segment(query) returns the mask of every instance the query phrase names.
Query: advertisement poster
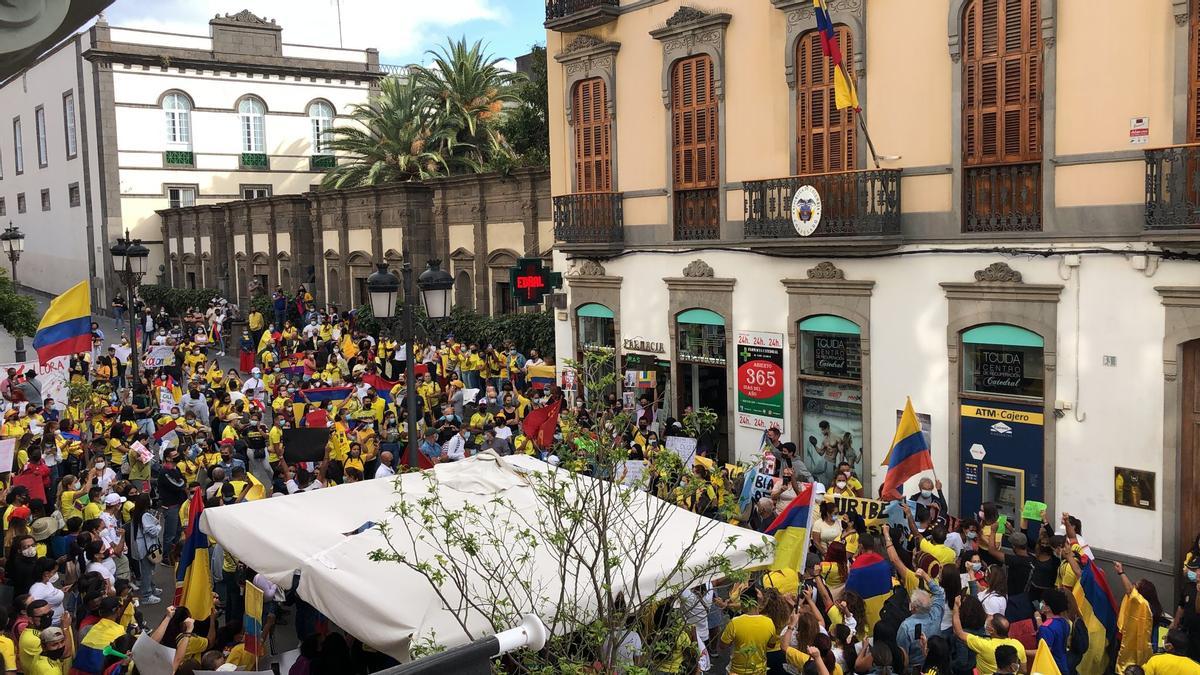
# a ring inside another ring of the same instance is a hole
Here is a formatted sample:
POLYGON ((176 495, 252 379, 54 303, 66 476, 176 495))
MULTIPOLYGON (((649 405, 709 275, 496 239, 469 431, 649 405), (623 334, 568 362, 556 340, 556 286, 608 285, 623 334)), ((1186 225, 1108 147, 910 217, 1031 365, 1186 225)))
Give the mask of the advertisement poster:
POLYGON ((802 428, 798 441, 804 462, 816 480, 826 485, 831 484, 838 464, 843 461, 848 462, 858 477, 865 475, 862 463, 862 391, 860 385, 804 381, 803 385, 801 422, 802 428))
POLYGON ((1126 506, 1150 510, 1155 510, 1155 473, 1153 472, 1122 467, 1114 467, 1114 500, 1116 504, 1126 506))
POLYGON ((736 335, 737 363, 737 415, 738 425, 763 430, 775 427, 785 432, 783 358, 783 334, 777 333, 738 331, 736 335))

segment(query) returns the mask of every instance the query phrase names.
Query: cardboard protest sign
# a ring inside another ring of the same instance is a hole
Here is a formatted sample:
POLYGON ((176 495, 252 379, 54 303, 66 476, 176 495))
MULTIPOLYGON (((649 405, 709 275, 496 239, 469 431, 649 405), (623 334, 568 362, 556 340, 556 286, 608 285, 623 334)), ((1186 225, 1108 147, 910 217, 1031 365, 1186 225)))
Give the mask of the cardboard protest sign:
POLYGON ((825 500, 834 502, 836 508, 839 513, 857 513, 862 515, 867 525, 880 525, 889 522, 886 510, 887 502, 851 496, 839 496, 826 492, 825 500))
POLYGON ((685 466, 691 467, 694 463, 697 444, 697 439, 689 437, 677 436, 669 436, 665 438, 665 447, 674 452, 680 457, 685 466))

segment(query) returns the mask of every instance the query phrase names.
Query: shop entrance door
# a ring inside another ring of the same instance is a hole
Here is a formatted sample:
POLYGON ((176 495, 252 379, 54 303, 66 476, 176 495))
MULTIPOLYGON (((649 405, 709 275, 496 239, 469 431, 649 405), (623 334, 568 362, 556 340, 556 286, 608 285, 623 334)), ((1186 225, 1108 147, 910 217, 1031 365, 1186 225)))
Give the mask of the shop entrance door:
MULTIPOLYGON (((1180 471, 1177 483, 1180 493, 1177 540, 1181 555, 1190 547, 1200 529, 1200 464, 1197 448, 1200 444, 1200 339, 1183 345, 1182 374, 1181 426, 1180 441, 1180 471)), ((1170 561, 1174 564, 1180 561, 1170 561)))
POLYGON ((728 436, 728 421, 724 413, 727 409, 727 377, 726 368, 692 363, 685 363, 680 365, 679 394, 679 406, 680 422, 686 406, 690 405, 696 408, 708 408, 718 413, 718 427, 710 439, 701 439, 702 448, 705 442, 722 463, 729 461, 728 436))

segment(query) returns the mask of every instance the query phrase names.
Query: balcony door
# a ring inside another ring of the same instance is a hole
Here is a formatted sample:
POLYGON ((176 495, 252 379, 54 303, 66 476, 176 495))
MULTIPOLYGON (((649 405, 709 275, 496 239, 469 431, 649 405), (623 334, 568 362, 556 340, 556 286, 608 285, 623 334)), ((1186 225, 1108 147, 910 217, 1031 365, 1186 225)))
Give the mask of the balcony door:
MULTIPOLYGON (((851 107, 841 111, 835 106, 834 67, 833 60, 825 57, 819 31, 811 31, 801 36, 796 45, 796 157, 797 175, 820 174, 855 169, 858 165, 857 161, 858 147, 855 126, 855 112, 851 107)), ((850 30, 843 24, 835 27, 838 43, 843 51, 843 62, 853 64, 853 39, 850 30)))
POLYGON ((609 117, 606 85, 603 79, 597 77, 580 81, 575 85, 573 105, 574 109, 575 171, 576 193, 612 192, 612 169, 611 165, 612 145, 611 121, 609 117))
POLYGON ((673 178, 674 226, 676 239, 718 239, 720 234, 718 98, 715 89, 713 59, 705 53, 677 60, 672 66, 671 79, 672 164, 673 178))

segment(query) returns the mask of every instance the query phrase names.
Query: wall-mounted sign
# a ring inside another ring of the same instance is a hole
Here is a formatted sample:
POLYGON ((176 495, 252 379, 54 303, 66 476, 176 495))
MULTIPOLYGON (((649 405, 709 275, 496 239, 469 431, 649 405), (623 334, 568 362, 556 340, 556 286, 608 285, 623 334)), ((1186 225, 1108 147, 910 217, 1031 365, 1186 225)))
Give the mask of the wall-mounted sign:
POLYGON ((1147 144, 1149 135, 1149 121, 1147 116, 1130 118, 1129 139, 1130 144, 1147 144))
POLYGON ((1155 472, 1119 467, 1114 467, 1114 500, 1116 504, 1155 511, 1155 472))
POLYGON ((791 211, 793 225, 797 233, 803 237, 810 236, 816 229, 820 223, 822 209, 821 198, 816 188, 810 185, 802 185, 794 194, 791 211))
POLYGON ((514 267, 510 269, 510 287, 519 305, 524 306, 537 305, 542 303, 545 296, 562 287, 562 275, 547 268, 540 258, 520 258, 514 267))
POLYGON ((738 373, 737 380, 737 413, 739 425, 762 430, 777 427, 782 433, 785 425, 784 409, 783 334, 745 331, 737 331, 736 339, 738 373))
POLYGON ((1021 352, 996 349, 981 349, 977 353, 976 365, 977 369, 976 388, 982 391, 1001 393, 1020 393, 1024 377, 1024 356, 1021 352))
POLYGON ((665 353, 664 343, 646 340, 640 337, 623 338, 623 348, 626 350, 652 353, 659 354, 665 353))

